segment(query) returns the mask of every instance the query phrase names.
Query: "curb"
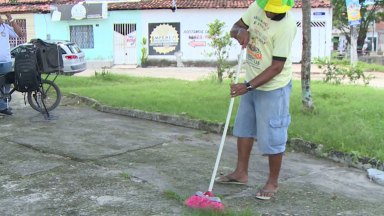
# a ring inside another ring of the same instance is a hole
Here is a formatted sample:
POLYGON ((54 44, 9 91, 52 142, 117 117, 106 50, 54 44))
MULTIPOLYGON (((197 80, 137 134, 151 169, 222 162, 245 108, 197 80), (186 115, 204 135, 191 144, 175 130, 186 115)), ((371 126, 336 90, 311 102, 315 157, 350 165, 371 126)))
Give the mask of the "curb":
MULTIPOLYGON (((121 115, 137 118, 149 120, 169 124, 184 127, 205 131, 215 133, 222 133, 224 129, 224 123, 213 123, 202 120, 179 116, 145 111, 134 109, 119 108, 107 106, 101 104, 97 101, 93 99, 82 96, 72 93, 70 93, 71 97, 77 99, 81 101, 87 105, 92 107, 99 111, 104 112, 121 115)), ((227 133, 228 135, 232 135, 233 127, 229 125, 227 133)))
MULTIPOLYGON (((312 70, 310 74, 313 75, 320 75, 325 73, 322 72, 312 72, 312 70)), ((301 72, 297 71, 296 72, 294 71, 291 73, 301 74, 301 72)))
POLYGON ((324 152, 323 149, 324 146, 321 144, 317 144, 298 138, 292 138, 288 140, 287 145, 293 148, 294 150, 314 155, 316 156, 325 157, 333 161, 340 163, 347 164, 348 166, 365 170, 372 168, 379 170, 384 171, 384 165, 383 161, 372 158, 362 156, 351 153, 346 153, 338 151, 334 151, 324 152))
MULTIPOLYGON (((70 93, 71 97, 79 100, 97 110, 103 112, 121 115, 163 123, 199 130, 205 131, 218 134, 222 134, 224 129, 224 123, 213 123, 202 120, 189 118, 176 115, 163 114, 133 109, 119 108, 102 105, 97 101, 88 97, 80 96, 74 93, 70 93)), ((346 164, 350 167, 353 167, 365 170, 372 168, 384 171, 384 162, 373 158, 365 157, 351 153, 346 153, 338 151, 323 152, 323 144, 318 144, 298 138, 290 138, 287 142, 287 146, 291 147, 293 150, 317 156, 324 157, 336 162, 346 164)), ((233 125, 228 127, 227 135, 233 135, 233 125)))

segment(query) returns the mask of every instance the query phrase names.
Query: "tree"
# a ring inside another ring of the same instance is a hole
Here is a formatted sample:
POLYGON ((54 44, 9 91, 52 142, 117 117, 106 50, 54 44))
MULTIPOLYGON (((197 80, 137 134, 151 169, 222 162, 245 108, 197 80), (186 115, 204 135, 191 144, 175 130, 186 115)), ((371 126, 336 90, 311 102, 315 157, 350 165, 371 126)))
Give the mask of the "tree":
MULTIPOLYGON (((8 5, 9 4, 13 5, 17 5, 18 4, 18 0, 8 0, 8 5)), ((7 3, 7 1, 5 0, 5 3, 7 3)))
MULTIPOLYGON (((361 25, 357 26, 358 36, 357 42, 358 46, 362 46, 366 38, 368 28, 370 24, 374 21, 377 23, 384 18, 384 13, 378 13, 379 9, 384 7, 384 0, 377 0, 373 1, 359 0, 361 7, 360 11, 361 15, 361 25), (368 2, 374 3, 371 5, 367 5, 368 2)), ((350 37, 351 33, 351 29, 349 25, 348 20, 346 4, 345 0, 331 0, 333 8, 333 26, 341 31, 346 37, 349 44, 351 44, 351 39, 350 37)))
POLYGON ((139 42, 142 44, 141 53, 142 53, 141 58, 141 65, 143 68, 147 67, 148 55, 148 50, 146 46, 147 44, 147 40, 144 36, 142 39, 142 42, 139 42))
POLYGON ((301 75, 302 97, 303 109, 312 111, 315 107, 312 99, 311 88, 311 81, 310 77, 311 69, 311 0, 302 0, 302 27, 303 31, 302 32, 303 42, 301 66, 301 75))
POLYGON ((215 19, 213 23, 208 23, 207 26, 209 26, 208 35, 208 37, 212 40, 207 44, 214 49, 213 50, 212 52, 208 53, 205 50, 203 54, 208 57, 215 56, 217 57, 217 70, 216 70, 218 78, 220 83, 223 81, 223 74, 224 72, 228 72, 230 78, 233 74, 230 72, 232 65, 228 64, 227 60, 229 56, 229 49, 231 45, 232 47, 232 41, 229 33, 224 31, 223 29, 225 26, 225 22, 220 22, 220 20, 216 19, 215 19), (223 36, 222 34, 225 32, 223 36))

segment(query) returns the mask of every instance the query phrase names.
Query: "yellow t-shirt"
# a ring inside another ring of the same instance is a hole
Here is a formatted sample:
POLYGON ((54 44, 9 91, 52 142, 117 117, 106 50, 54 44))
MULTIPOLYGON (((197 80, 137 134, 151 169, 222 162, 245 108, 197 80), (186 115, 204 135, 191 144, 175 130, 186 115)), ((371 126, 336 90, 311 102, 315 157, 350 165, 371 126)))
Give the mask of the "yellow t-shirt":
POLYGON ((293 41, 296 35, 297 27, 292 15, 289 10, 286 14, 280 21, 274 21, 267 17, 265 11, 262 9, 254 2, 248 9, 246 13, 242 17, 243 22, 249 27, 250 39, 247 49, 246 62, 246 73, 245 80, 249 82, 250 81, 260 74, 272 64, 272 57, 277 57, 286 58, 285 64, 282 72, 267 83, 257 88, 258 90, 269 91, 277 89, 286 86, 290 81, 292 77, 292 72, 291 49, 293 41))

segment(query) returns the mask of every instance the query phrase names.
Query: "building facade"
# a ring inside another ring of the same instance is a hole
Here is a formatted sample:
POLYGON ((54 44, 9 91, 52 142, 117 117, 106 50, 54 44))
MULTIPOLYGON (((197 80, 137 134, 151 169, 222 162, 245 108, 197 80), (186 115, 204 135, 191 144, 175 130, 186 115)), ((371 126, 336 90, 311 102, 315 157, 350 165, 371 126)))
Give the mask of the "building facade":
MULTIPOLYGON (((84 52, 89 66, 94 67, 118 65, 140 65, 142 42, 143 38, 148 39, 147 47, 150 61, 187 62, 215 61, 215 57, 208 57, 203 53, 212 51, 209 45, 210 40, 207 36, 208 23, 212 23, 216 19, 226 23, 225 31, 229 31, 234 23, 238 21, 253 1, 246 0, 232 1, 216 1, 182 0, 176 1, 177 9, 171 6, 173 0, 128 2, 120 3, 108 3, 102 17, 86 15, 84 7, 90 7, 87 2, 73 1, 57 1, 57 6, 47 0, 40 0, 34 4, 32 0, 27 2, 30 6, 24 7, 24 13, 34 13, 33 18, 29 17, 27 21, 28 26, 34 24, 34 28, 29 26, 28 42, 31 38, 38 38, 46 40, 64 40, 76 42, 84 52)), ((313 1, 311 14, 312 36, 312 58, 330 56, 332 48, 332 9, 329 1, 313 1)), ((291 11, 296 21, 298 29, 293 45, 292 54, 292 60, 297 63, 301 61, 302 45, 302 13, 300 1, 295 1, 295 6, 291 11)), ((233 39, 234 44, 229 51, 229 60, 236 61, 241 48, 233 39)), ((28 14, 21 14, 20 7, 9 8, 12 13, 13 9, 23 17, 28 14)))
POLYGON ((35 14, 35 22, 42 25, 35 25, 37 38, 55 40, 64 40, 76 42, 81 49, 85 54, 88 66, 98 68, 103 66, 110 67, 115 64, 123 64, 134 65, 139 64, 140 48, 136 39, 142 37, 141 32, 143 31, 141 23, 141 11, 137 10, 129 10, 125 11, 108 11, 108 18, 100 19, 66 20, 62 21, 51 21, 51 14, 35 14), (133 37, 134 44, 128 45, 127 41, 128 37, 133 37))
MULTIPOLYGON (((12 48, 20 44, 25 43, 31 40, 29 39, 35 38, 35 25, 34 18, 35 14, 33 13, 24 13, 20 14, 13 14, 12 16, 16 21, 19 26, 20 26, 23 33, 23 36, 20 37, 15 39, 14 38, 10 38, 10 44, 11 48, 12 48)), ((2 14, 2 19, 6 21, 6 17, 5 14, 2 14)))

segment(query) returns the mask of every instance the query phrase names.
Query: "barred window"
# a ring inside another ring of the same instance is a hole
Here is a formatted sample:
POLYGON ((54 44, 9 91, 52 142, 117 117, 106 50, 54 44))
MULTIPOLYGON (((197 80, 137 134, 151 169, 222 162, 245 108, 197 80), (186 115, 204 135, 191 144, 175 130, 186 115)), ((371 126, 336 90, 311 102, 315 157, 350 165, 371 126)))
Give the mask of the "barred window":
MULTIPOLYGON (((27 37, 26 20, 24 19, 15 19, 15 21, 19 27, 20 27, 23 34, 21 37, 15 38, 9 38, 10 46, 11 48, 15 47, 19 45, 27 42, 27 37)), ((12 27, 11 23, 6 23, 9 25, 12 27)))
POLYGON ((94 47, 94 41, 93 26, 91 25, 82 25, 78 26, 70 26, 70 38, 71 42, 75 42, 80 48, 87 49, 93 49, 94 47))

